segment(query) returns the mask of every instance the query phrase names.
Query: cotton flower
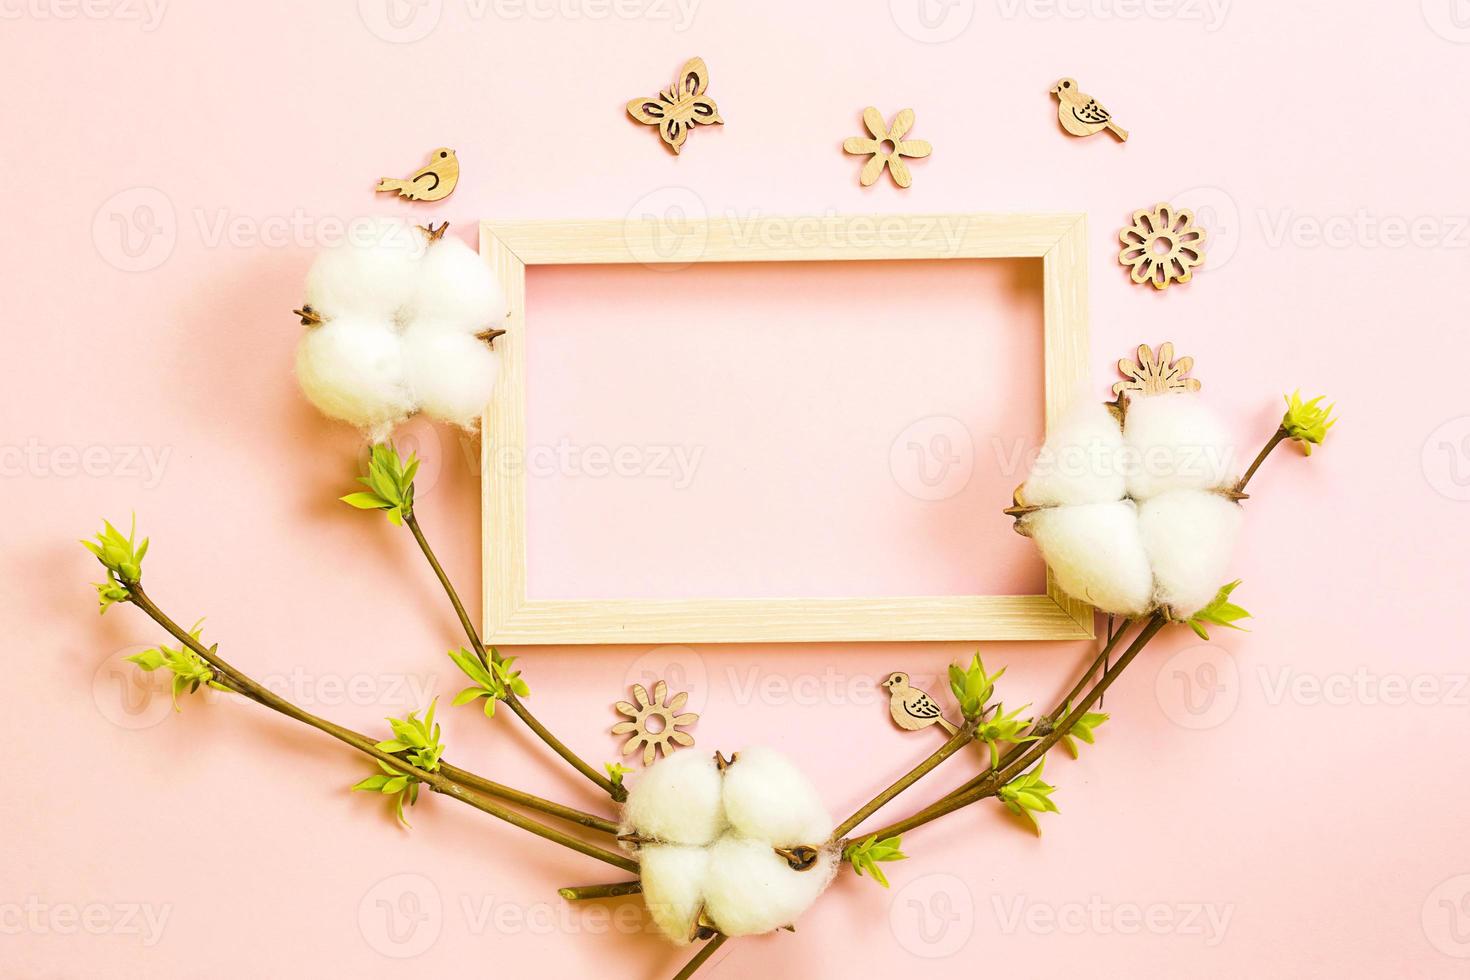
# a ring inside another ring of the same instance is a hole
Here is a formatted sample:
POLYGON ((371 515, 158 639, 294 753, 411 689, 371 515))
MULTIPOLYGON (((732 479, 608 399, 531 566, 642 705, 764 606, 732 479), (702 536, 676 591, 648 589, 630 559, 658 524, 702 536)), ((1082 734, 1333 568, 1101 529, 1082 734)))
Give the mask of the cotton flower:
POLYGON ((1034 539, 1061 589, 1107 612, 1133 617, 1160 608, 1184 620, 1212 601, 1223 581, 1244 514, 1233 496, 1235 461, 1232 444, 1224 427, 1197 393, 1182 392, 1137 399, 1127 404, 1122 426, 1107 405, 1082 403, 1056 426, 1017 496, 1018 529, 1034 539))
POLYGON ((507 312, 503 290, 481 258, 460 240, 393 222, 373 225, 373 232, 320 254, 307 277, 307 306, 301 311, 308 328, 297 349, 296 370, 303 392, 324 414, 363 428, 375 442, 384 439, 395 425, 416 412, 472 429, 491 395, 499 372, 499 357, 481 335, 488 328, 503 321, 507 312))
POLYGON ((834 825, 810 783, 784 756, 770 749, 752 748, 736 754, 731 762, 680 751, 648 768, 628 793, 622 828, 625 838, 636 839, 644 899, 659 930, 679 945, 693 941, 702 923, 728 936, 763 934, 793 924, 830 883, 838 865, 838 854, 826 844, 834 825))

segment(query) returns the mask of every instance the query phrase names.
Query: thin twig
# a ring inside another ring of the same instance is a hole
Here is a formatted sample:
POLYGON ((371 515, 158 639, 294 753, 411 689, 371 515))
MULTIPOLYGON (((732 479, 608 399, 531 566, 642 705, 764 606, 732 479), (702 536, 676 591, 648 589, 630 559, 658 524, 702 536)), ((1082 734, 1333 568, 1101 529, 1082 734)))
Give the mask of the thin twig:
MULTIPOLYGON (((1096 657, 1067 694, 1050 714, 1039 717, 1025 734, 1043 736, 1049 733, 1070 705, 1081 693, 1098 669, 1106 663, 1113 650, 1136 621, 1130 619, 1125 621, 1110 637, 1096 657)), ((995 766, 990 766, 936 802, 935 806, 958 798, 988 779, 994 771, 995 766)), ((1000 766, 1004 767, 1018 757, 1028 743, 1016 743, 1001 757, 1000 766)))
POLYGON ((561 888, 557 891, 561 898, 570 901, 576 901, 622 897, 642 893, 642 881, 635 880, 615 883, 561 888))
MULTIPOLYGON (((514 692, 506 691, 504 700, 514 713, 544 742, 566 761, 615 800, 621 802, 626 799, 626 789, 594 769, 557 738, 531 714, 514 692)), ((445 591, 480 662, 489 670, 490 659, 478 630, 469 616, 452 582, 437 559, 415 516, 410 512, 404 520, 445 591)))
POLYGON ((697 953, 675 977, 674 980, 687 980, 695 974, 700 968, 720 947, 729 938, 723 934, 718 934, 706 943, 704 947, 697 953))
POLYGON ((1130 646, 1080 703, 1071 709, 1065 718, 1047 735, 1037 742, 1029 744, 1026 750, 1011 762, 1002 759, 1002 768, 985 773, 969 790, 948 797, 910 817, 863 836, 881 839, 899 835, 979 800, 992 796, 1044 754, 1069 732, 1148 643, 1169 621, 1161 614, 1156 613, 1148 621, 1130 646))
POLYGON ((538 836, 632 873, 639 873, 638 864, 624 855, 589 844, 497 804, 453 780, 443 772, 425 770, 379 748, 372 739, 310 713, 270 691, 223 660, 215 647, 207 647, 164 613, 150 598, 138 582, 127 585, 130 601, 223 676, 227 684, 254 701, 327 734, 369 756, 419 780, 434 792, 446 795, 538 836))
POLYGON ((1283 427, 1279 427, 1275 433, 1258 454, 1250 466, 1235 487, 1236 492, 1243 491, 1257 470, 1276 447, 1288 437, 1288 431, 1283 427))
POLYGON ((977 722, 971 721, 966 723, 938 749, 917 766, 867 803, 845 820, 833 831, 830 841, 839 841, 870 816, 939 765, 973 739, 977 722))
POLYGON ((499 799, 518 804, 545 814, 603 833, 616 836, 619 828, 615 821, 542 798, 487 779, 478 775, 445 762, 441 764, 441 771, 452 780, 471 789, 499 799))

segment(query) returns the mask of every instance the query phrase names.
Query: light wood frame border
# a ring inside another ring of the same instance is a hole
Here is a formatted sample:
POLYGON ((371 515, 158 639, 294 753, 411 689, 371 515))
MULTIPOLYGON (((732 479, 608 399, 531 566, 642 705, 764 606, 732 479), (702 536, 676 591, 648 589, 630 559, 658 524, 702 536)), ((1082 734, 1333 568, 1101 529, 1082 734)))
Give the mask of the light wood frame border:
MULTIPOLYGON (((1059 591, 1049 570, 1045 595, 842 598, 622 599, 527 599, 525 469, 503 474, 491 455, 525 458, 525 269, 530 264, 639 264, 658 260, 667 230, 647 221, 481 221, 480 251, 506 288, 510 312, 505 334, 494 342, 501 359, 501 377, 483 421, 482 463, 484 631, 487 641, 508 644, 577 644, 963 640, 1062 640, 1094 637, 1093 608, 1059 591)), ((736 262, 1012 258, 1040 258, 1043 264, 1045 420, 1050 429, 1088 374, 1086 221, 1081 214, 948 214, 758 219, 786 223, 788 228, 821 228, 821 234, 751 235, 750 220, 734 218, 687 222, 679 230, 699 243, 696 256, 667 261, 736 262)), ((996 500, 996 521, 1006 503, 996 500)))

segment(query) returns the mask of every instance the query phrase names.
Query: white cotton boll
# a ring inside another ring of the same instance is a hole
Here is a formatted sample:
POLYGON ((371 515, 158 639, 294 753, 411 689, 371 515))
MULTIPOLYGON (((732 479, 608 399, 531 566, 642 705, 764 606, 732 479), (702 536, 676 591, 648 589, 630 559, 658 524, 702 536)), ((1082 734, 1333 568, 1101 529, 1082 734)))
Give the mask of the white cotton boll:
POLYGON ((1176 616, 1186 619, 1213 600, 1219 589, 1230 581, 1229 567, 1243 518, 1243 508, 1218 493, 1196 490, 1183 490, 1166 493, 1145 501, 1139 508, 1139 522, 1143 543, 1153 569, 1157 602, 1172 609, 1176 616))
POLYGON ((499 372, 499 356, 485 342, 470 334, 452 333, 423 322, 415 322, 402 336, 404 374, 421 410, 435 418, 473 429, 491 397, 499 372))
POLYGON ((1230 484, 1236 471, 1235 446, 1223 423, 1198 393, 1183 392, 1132 399, 1127 411, 1123 435, 1130 451, 1127 486, 1128 495, 1139 501, 1171 490, 1188 489, 1212 489, 1230 484))
POLYGON ((1047 508, 1023 517, 1023 527, 1033 539, 1062 590, 1107 612, 1133 616, 1148 610, 1152 606, 1153 576, 1140 536, 1137 507, 1132 501, 1047 508))
POLYGON ((407 309, 407 319, 429 321, 458 332, 474 333, 503 322, 507 311, 506 299, 497 279, 483 258, 459 239, 446 237, 430 246, 419 269, 417 287, 407 309))
POLYGON ((425 253, 423 233, 405 223, 384 221, 370 224, 365 228, 355 227, 345 244, 321 251, 308 273, 306 284, 306 303, 325 319, 355 313, 394 318, 414 295, 419 278, 419 267, 425 253))
POLYGON ((834 825, 812 784, 786 757, 771 749, 756 747, 742 750, 724 773, 723 802, 727 821, 737 833, 783 847, 801 844, 819 846, 825 842, 834 825))
POLYGON ((646 769, 630 788, 624 811, 624 832, 634 832, 644 837, 675 844, 704 845, 711 843, 725 828, 721 799, 721 775, 711 755, 704 753, 676 752, 646 769))
POLYGON ((1120 425, 1104 404, 1084 399, 1074 406, 1050 432, 1022 489, 1025 504, 1042 506, 1112 502, 1123 498, 1125 490, 1126 454, 1120 425))
POLYGON ((728 836, 710 849, 710 863, 705 889, 706 914, 726 936, 738 936, 762 934, 793 924, 815 901, 831 880, 836 869, 836 857, 830 850, 823 850, 815 866, 805 871, 795 871, 767 842, 728 836))
POLYGON ((352 316, 340 316, 307 329, 297 347, 296 372, 301 388, 311 402, 326 415, 368 429, 374 438, 384 437, 394 424, 413 412, 414 400, 404 378, 400 339, 387 320, 352 316))
POLYGON ((643 899, 655 923, 663 934, 681 946, 691 942, 697 918, 704 903, 704 893, 710 853, 706 848, 669 845, 644 845, 638 852, 643 899))

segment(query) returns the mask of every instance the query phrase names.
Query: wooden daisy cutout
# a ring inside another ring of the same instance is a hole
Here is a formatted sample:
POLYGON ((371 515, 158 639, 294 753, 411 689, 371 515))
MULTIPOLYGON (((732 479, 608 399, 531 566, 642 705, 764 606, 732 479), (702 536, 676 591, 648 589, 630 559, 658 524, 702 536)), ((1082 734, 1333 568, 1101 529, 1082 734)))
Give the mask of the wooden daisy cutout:
POLYGON ((1132 225, 1120 231, 1119 237, 1123 247, 1119 254, 1119 263, 1131 268, 1131 278, 1136 284, 1150 283, 1160 291, 1175 282, 1186 283, 1191 280, 1193 269, 1204 262, 1205 230, 1194 224, 1194 214, 1186 209, 1177 209, 1165 202, 1150 210, 1145 209, 1134 212, 1132 225))
POLYGON ((658 126, 663 141, 675 154, 679 153, 691 129, 697 125, 723 124, 715 102, 704 95, 709 83, 708 69, 702 58, 696 57, 687 61, 682 67, 674 84, 654 97, 635 99, 628 102, 626 108, 630 116, 644 124, 658 126))
POLYGON ((644 766, 652 765, 657 749, 666 757, 673 751, 670 743, 685 747, 694 745, 693 737, 678 729, 695 723, 699 716, 694 713, 678 713, 687 701, 688 693, 681 692, 665 703, 668 693, 667 684, 661 680, 655 684, 652 700, 643 685, 632 685, 632 691, 636 704, 625 701, 616 702, 615 710, 633 720, 618 723, 611 730, 614 735, 630 735, 622 748, 622 755, 631 755, 641 746, 643 750, 642 762, 644 766))
POLYGON ((1193 358, 1186 355, 1174 361, 1174 348, 1172 342, 1164 342, 1160 346, 1156 355, 1148 345, 1141 345, 1138 349, 1138 363, 1125 358, 1118 362, 1119 371, 1129 380, 1116 382, 1112 387, 1113 394, 1120 395, 1126 391, 1135 391, 1145 396, 1149 396, 1174 392, 1191 392, 1201 390, 1200 380, 1184 376, 1193 368, 1193 358))
POLYGON ((842 147, 850 154, 872 154, 860 173, 861 186, 870 186, 877 180, 886 165, 895 184, 905 189, 911 185, 911 174, 902 157, 921 158, 929 156, 932 151, 931 143, 923 140, 903 140, 913 125, 915 117, 913 109, 903 109, 895 116, 891 125, 885 125, 883 118, 876 108, 870 106, 863 111, 862 118, 872 138, 858 137, 847 138, 842 147))

